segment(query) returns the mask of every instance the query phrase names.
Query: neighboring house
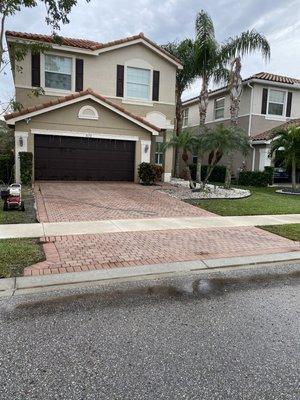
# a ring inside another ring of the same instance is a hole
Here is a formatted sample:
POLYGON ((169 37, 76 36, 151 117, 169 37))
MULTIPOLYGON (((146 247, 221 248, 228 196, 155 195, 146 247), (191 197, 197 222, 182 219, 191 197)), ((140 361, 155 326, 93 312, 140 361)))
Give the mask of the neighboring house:
MULTIPOLYGON (((293 119, 300 118, 300 80, 262 72, 243 80, 243 91, 240 104, 240 111, 238 120, 238 124, 251 139, 252 148, 250 153, 244 161, 242 155, 237 155, 234 160, 234 166, 235 172, 245 164, 248 170, 264 170, 264 167, 273 164, 269 156, 270 142, 269 131, 274 128, 293 119)), ((206 126, 211 127, 221 123, 230 124, 230 101, 229 92, 227 87, 226 87, 209 92, 209 100, 206 121, 206 126)), ((199 126, 199 102, 198 98, 193 98, 183 102, 183 127, 192 129, 199 126)), ((196 157, 191 155, 190 160, 196 162, 196 157)))
POLYGON ((174 128, 176 70, 183 68, 178 60, 142 34, 107 43, 100 43, 87 40, 63 38, 61 44, 54 43, 51 36, 7 31, 6 36, 10 54, 17 102, 23 104, 23 109, 5 116, 8 125, 13 126, 15 131, 16 180, 20 181, 19 151, 31 151, 34 156, 34 180, 93 180, 138 181, 138 165, 142 162, 155 162, 164 166, 164 181, 170 180, 173 163, 173 152, 170 148, 163 155, 162 145, 174 128), (41 42, 51 45, 51 49, 40 54, 27 54, 24 60, 18 62, 13 59, 13 49, 16 43, 41 42), (42 88, 45 93, 37 97, 32 94, 35 88, 42 88))

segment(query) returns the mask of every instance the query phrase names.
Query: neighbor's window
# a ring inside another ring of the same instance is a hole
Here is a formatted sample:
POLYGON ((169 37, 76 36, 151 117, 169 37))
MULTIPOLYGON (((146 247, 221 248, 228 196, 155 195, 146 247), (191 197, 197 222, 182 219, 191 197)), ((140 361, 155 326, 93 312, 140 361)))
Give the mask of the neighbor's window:
POLYGON ((189 108, 185 108, 182 112, 183 124, 184 128, 186 126, 188 126, 188 122, 189 108))
POLYGON ((221 98, 219 99, 215 99, 214 104, 214 118, 215 120, 219 119, 224 118, 225 100, 225 98, 221 98))
POLYGON ((285 91, 275 90, 270 89, 269 91, 268 104, 268 114, 282 116, 284 113, 285 97, 286 93, 285 91))
POLYGON ((156 142, 155 155, 155 164, 162 165, 163 163, 163 154, 164 156, 163 147, 163 142, 156 142))
POLYGON ((139 68, 127 67, 127 75, 126 79, 127 85, 127 97, 136 99, 149 100, 150 96, 150 70, 144 69, 139 68))
POLYGON ((72 90, 72 58, 52 55, 45 55, 45 87, 50 88, 66 90, 72 90))

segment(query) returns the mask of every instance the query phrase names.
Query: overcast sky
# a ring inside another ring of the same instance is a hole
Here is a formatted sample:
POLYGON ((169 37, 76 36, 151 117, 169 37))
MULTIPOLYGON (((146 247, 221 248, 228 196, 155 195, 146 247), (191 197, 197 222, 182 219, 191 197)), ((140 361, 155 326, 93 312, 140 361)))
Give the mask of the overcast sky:
MULTIPOLYGON (((266 63, 256 54, 244 59, 242 72, 243 78, 258 72, 265 71, 300 78, 300 0, 180 0, 91 0, 89 4, 83 0, 79 0, 77 5, 72 11, 69 24, 62 26, 61 35, 72 37, 89 39, 102 42, 109 41, 143 32, 146 36, 160 44, 189 37, 194 38, 194 23, 197 12, 204 8, 214 20, 217 39, 221 42, 246 30, 254 28, 265 35, 271 44, 271 60, 266 63)), ((44 4, 32 9, 24 9, 7 20, 6 29, 25 32, 50 34, 51 30, 44 22, 45 12, 44 4)), ((7 69, 7 74, 1 77, 0 101, 7 101, 14 94, 11 72, 7 69)), ((184 95, 184 99, 198 95, 200 82, 195 82, 184 95)))

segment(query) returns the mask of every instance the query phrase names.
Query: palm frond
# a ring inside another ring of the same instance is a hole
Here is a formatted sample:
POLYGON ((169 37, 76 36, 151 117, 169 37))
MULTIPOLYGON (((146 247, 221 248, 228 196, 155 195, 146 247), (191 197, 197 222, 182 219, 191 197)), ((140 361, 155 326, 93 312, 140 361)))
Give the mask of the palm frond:
POLYGON ((250 54, 256 51, 260 51, 262 55, 265 59, 269 59, 271 53, 270 49, 270 45, 268 41, 265 36, 261 34, 254 30, 249 31, 245 31, 238 36, 231 38, 222 46, 221 50, 222 58, 228 60, 235 57, 250 54))
POLYGON ((197 40, 204 42, 208 40, 209 41, 214 40, 215 38, 215 31, 213 22, 211 18, 208 13, 207 13, 203 10, 201 10, 197 15, 195 24, 196 36, 197 40))

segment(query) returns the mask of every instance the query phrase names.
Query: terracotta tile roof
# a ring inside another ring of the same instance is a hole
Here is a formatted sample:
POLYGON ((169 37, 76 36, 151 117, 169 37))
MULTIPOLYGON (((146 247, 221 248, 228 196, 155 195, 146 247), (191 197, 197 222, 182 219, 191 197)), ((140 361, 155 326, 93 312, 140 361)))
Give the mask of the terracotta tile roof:
POLYGON ((243 81, 247 81, 251 79, 258 79, 275 82, 289 84, 300 84, 300 80, 295 78, 292 78, 284 76, 274 74, 265 72, 261 72, 251 76, 245 80, 243 81))
POLYGON ((251 136, 251 139, 255 141, 264 141, 269 140, 271 139, 273 134, 280 130, 288 128, 289 125, 295 124, 300 126, 300 118, 298 119, 293 119, 278 126, 269 130, 251 136))
POLYGON ((104 102, 108 105, 122 112, 132 118, 144 124, 154 130, 160 133, 161 129, 154 125, 143 118, 132 113, 128 111, 122 107, 109 100, 105 97, 95 92, 90 88, 80 92, 78 92, 50 101, 18 111, 7 114, 4 117, 6 121, 20 116, 24 116, 33 112, 37 111, 63 103, 67 102, 67 101, 79 98, 89 94, 95 97, 104 102))
MULTIPOLYGON (((70 38, 66 37, 62 37, 62 45, 76 47, 91 50, 96 50, 102 47, 102 43, 97 42, 83 39, 70 38)), ((6 31, 6 36, 23 39, 27 40, 40 41, 46 43, 54 43, 53 36, 50 35, 36 34, 20 32, 10 31, 6 31)))
MULTIPOLYGON (((255 74, 243 80, 244 83, 248 82, 254 79, 255 79, 280 83, 293 85, 294 84, 300 84, 300 79, 292 78, 284 76, 274 74, 265 72, 262 72, 255 74)), ((187 102, 196 103, 197 103, 199 98, 198 96, 188 99, 183 102, 183 107, 187 102)), ((224 86, 217 89, 211 90, 209 91, 209 95, 219 91, 227 88, 227 86, 224 86)))
MULTIPOLYGON (((178 63, 181 64, 180 60, 175 57, 157 44, 149 39, 141 32, 137 35, 132 36, 113 41, 108 42, 104 43, 82 39, 71 38, 65 37, 61 37, 62 41, 62 45, 80 48, 90 50, 98 50, 129 42, 139 39, 142 39, 178 63)), ((6 36, 22 39, 28 40, 39 41, 49 43, 54 43, 53 36, 49 35, 27 33, 21 32, 10 31, 6 31, 6 36)))

